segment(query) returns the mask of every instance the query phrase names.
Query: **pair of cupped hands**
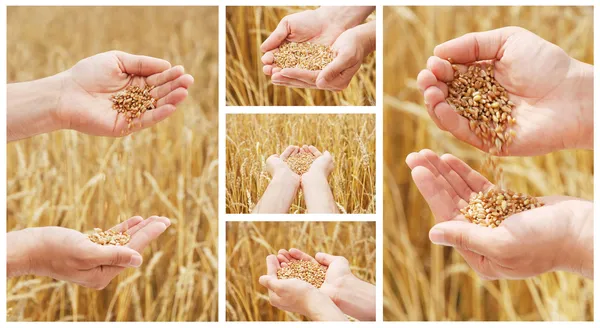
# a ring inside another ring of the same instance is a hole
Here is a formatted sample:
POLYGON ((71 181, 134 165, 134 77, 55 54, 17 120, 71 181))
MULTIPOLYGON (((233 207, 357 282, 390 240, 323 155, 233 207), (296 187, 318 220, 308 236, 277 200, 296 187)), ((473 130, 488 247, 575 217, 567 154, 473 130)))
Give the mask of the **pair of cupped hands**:
POLYGON ((266 257, 267 273, 259 278, 259 283, 268 289, 269 298, 271 305, 283 310, 298 313, 314 320, 325 319, 329 320, 334 319, 345 320, 346 318, 338 298, 340 288, 350 288, 351 282, 358 279, 352 273, 347 259, 340 256, 335 256, 325 253, 318 253, 313 257, 295 248, 287 250, 283 249, 279 250, 277 255, 270 255, 266 257), (292 261, 301 261, 299 260, 312 262, 323 266, 326 270, 325 280, 321 287, 317 288, 309 283, 296 278, 290 279, 277 279, 277 271, 286 266, 292 261))
MULTIPOLYGON (((45 79, 49 90, 55 90, 53 105, 45 115, 53 121, 52 129, 72 129, 92 135, 119 137, 151 126, 165 119, 176 110, 176 106, 188 96, 187 90, 194 82, 193 77, 185 72, 182 66, 172 66, 167 60, 139 55, 134 55, 119 51, 109 51, 82 60, 70 69, 45 79), (133 122, 131 129, 128 128, 126 120, 113 109, 110 97, 132 85, 142 87, 149 85, 155 86, 150 95, 158 100, 156 108, 147 112, 133 122)), ((149 243, 160 236, 172 222, 166 217, 152 216, 146 219, 138 216, 134 216, 111 229, 118 231, 127 231, 131 236, 130 242, 124 246, 103 246, 93 243, 80 231, 59 227, 49 227, 33 228, 17 231, 15 237, 27 245, 25 263, 9 275, 35 274, 73 282, 83 286, 98 289, 104 289, 111 280, 126 268, 139 267, 143 261, 141 253, 149 243)), ((16 139, 31 136, 31 131, 13 131, 16 139)))
MULTIPOLYGON (((315 10, 309 10, 289 15, 283 18, 276 28, 262 44, 260 50, 265 53, 261 58, 264 74, 271 76, 272 84, 301 88, 310 88, 334 91, 340 91, 346 88, 359 69, 365 57, 375 50, 375 33, 374 24, 371 32, 368 26, 359 25, 357 19, 350 24, 345 17, 336 18, 336 12, 345 12, 346 8, 322 7, 315 10), (310 42, 330 46, 335 56, 334 60, 322 70, 314 71, 296 68, 279 68, 274 65, 274 53, 278 51, 278 47, 287 40, 294 42, 310 42)), ((355 14, 349 14, 341 16, 350 16, 355 14)))
MULTIPOLYGON (((468 34, 437 46, 427 62, 427 68, 418 73, 417 84, 424 96, 425 103, 430 116, 439 128, 484 151, 489 150, 469 128, 468 120, 455 112, 445 100, 448 94, 446 83, 453 79, 453 69, 448 57, 463 71, 472 62, 487 62, 494 65, 496 78, 507 91, 516 106, 512 114, 517 120, 515 140, 502 155, 534 156, 564 149, 593 149, 593 67, 571 58, 559 47, 522 28, 508 27, 490 31, 468 34)), ((454 247, 481 277, 487 279, 520 279, 558 270, 572 271, 593 279, 593 202, 566 196, 539 197, 545 206, 516 214, 506 219, 498 228, 492 229, 469 223, 459 210, 467 205, 473 194, 493 188, 492 183, 455 156, 447 154, 440 157, 429 149, 407 155, 406 162, 411 169, 413 180, 432 210, 437 223, 431 230, 429 236, 433 243, 454 247)))
POLYGON ((294 146, 290 145, 283 151, 281 155, 274 154, 269 157, 266 162, 266 170, 274 179, 279 178, 288 178, 301 186, 302 184, 302 178, 313 177, 328 178, 334 168, 334 163, 332 155, 327 151, 322 152, 312 145, 294 146), (285 162, 289 157, 301 153, 307 153, 313 155, 315 159, 308 170, 301 176, 291 170, 285 162))

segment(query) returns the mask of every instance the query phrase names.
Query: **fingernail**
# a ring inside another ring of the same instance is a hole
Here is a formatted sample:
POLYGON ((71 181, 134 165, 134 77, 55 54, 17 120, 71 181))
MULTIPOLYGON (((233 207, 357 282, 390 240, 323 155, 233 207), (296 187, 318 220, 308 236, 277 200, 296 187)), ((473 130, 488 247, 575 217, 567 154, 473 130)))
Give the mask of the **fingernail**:
POLYGON ((429 239, 430 237, 431 242, 437 245, 448 246, 452 246, 445 241, 444 231, 439 229, 432 229, 429 234, 429 239))
POLYGON ((142 264, 143 260, 141 256, 136 254, 137 255, 132 255, 130 261, 129 265, 132 267, 138 267, 142 264))

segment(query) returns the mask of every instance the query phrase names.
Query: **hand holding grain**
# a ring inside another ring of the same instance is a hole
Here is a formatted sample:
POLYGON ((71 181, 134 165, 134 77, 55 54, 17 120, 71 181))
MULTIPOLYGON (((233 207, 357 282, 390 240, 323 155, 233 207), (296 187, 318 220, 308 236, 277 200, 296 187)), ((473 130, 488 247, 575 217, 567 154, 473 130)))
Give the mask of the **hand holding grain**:
MULTIPOLYGON (((163 233, 171 223, 167 218, 154 216, 145 220, 137 215, 111 229, 115 231, 121 231, 126 230, 131 237, 130 241, 125 246, 99 245, 89 240, 88 236, 75 230, 59 227, 51 227, 33 228, 9 233, 9 241, 12 233, 19 234, 17 244, 28 243, 28 249, 22 254, 14 258, 21 258, 21 262, 26 263, 28 267, 21 267, 16 264, 13 272, 9 269, 9 276, 16 276, 26 274, 32 274, 51 277, 55 279, 69 281, 88 288, 103 289, 120 273, 126 268, 139 267, 143 261, 141 254, 146 246, 163 233)), ((9 267, 11 262, 9 257, 9 267)))
POLYGON ((317 321, 332 320, 345 321, 346 317, 325 294, 321 293, 318 289, 309 283, 298 279, 289 279, 281 280, 277 278, 277 272, 281 267, 280 263, 277 257, 273 255, 269 255, 266 260, 267 264, 267 274, 260 277, 258 282, 263 286, 268 288, 269 300, 272 305, 282 310, 298 313, 317 321))
POLYGON ((451 58, 461 72, 467 69, 465 65, 477 62, 488 62, 494 65, 495 78, 508 92, 509 98, 515 105, 512 115, 516 120, 514 140, 501 155, 538 155, 562 149, 577 148, 592 148, 593 122, 592 110, 593 96, 593 67, 571 58, 559 47, 522 28, 516 27, 508 27, 485 32, 470 33, 437 46, 434 50, 434 56, 429 58, 426 69, 420 72, 417 79, 418 86, 423 93, 429 114, 440 129, 448 131, 461 140, 485 151, 489 150, 489 145, 485 145, 469 127, 469 120, 457 114, 445 100, 448 96, 448 88, 445 83, 453 80, 452 64, 446 59, 451 58))
POLYGON ((552 271, 562 270, 577 272, 587 277, 592 277, 593 267, 592 202, 568 197, 555 196, 538 198, 546 205, 542 207, 518 213, 508 217, 496 228, 483 227, 469 222, 460 212, 475 193, 493 188, 492 184, 484 177, 457 158, 447 154, 440 157, 429 150, 423 150, 418 153, 410 153, 406 161, 412 172, 413 181, 431 208, 437 224, 431 229, 429 236, 432 242, 436 244, 454 247, 477 274, 484 279, 521 279, 552 271))
POLYGON ((192 75, 184 74, 184 68, 180 66, 171 67, 169 62, 161 59, 131 54, 119 51, 109 51, 81 60, 69 70, 60 74, 61 80, 61 92, 57 102, 56 115, 64 127, 93 135, 118 137, 139 130, 149 127, 165 119, 175 111, 176 105, 185 99, 188 94, 187 88, 194 82, 192 75), (117 117, 117 113, 113 108, 112 97, 130 86, 136 86, 143 88, 148 85, 154 87, 149 94, 156 99, 156 108, 146 111, 140 118, 136 118, 129 127, 126 119, 122 116, 117 117))

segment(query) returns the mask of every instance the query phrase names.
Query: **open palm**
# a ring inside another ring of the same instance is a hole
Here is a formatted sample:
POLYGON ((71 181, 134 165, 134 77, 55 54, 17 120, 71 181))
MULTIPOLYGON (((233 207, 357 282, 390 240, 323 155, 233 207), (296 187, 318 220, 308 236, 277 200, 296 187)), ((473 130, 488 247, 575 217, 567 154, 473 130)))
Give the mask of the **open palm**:
POLYGON ((481 62, 494 63, 495 77, 509 94, 509 98, 516 106, 512 113, 518 124, 512 127, 516 133, 515 141, 500 155, 538 155, 561 149, 578 147, 582 140, 591 134, 591 129, 583 129, 586 120, 591 114, 584 112, 579 104, 583 94, 594 94, 590 87, 584 86, 582 75, 586 65, 570 57, 559 47, 522 28, 516 27, 508 27, 485 32, 471 33, 444 43, 435 48, 433 57, 428 60, 427 69, 420 72, 417 81, 419 87, 423 92, 430 116, 441 129, 448 131, 461 140, 485 151, 490 150, 469 128, 468 120, 457 113, 445 101, 449 90, 445 84, 453 79, 452 64, 446 59, 451 58, 460 70, 466 70, 466 64, 481 62))
POLYGON ((56 114, 66 127, 94 135, 118 137, 150 126, 166 118, 174 112, 177 104, 184 100, 188 96, 187 88, 194 82, 191 75, 185 74, 182 66, 171 67, 170 63, 164 60, 145 56, 133 55, 118 51, 109 51, 82 60, 62 75, 62 89, 56 114), (156 87, 149 94, 157 100, 156 108, 146 112, 139 118, 133 121, 130 129, 124 117, 112 109, 112 102, 110 98, 115 94, 131 85, 142 87, 148 85, 156 87))
POLYGON ((437 223, 430 232, 430 237, 434 243, 454 247, 480 276, 487 279, 519 279, 559 269, 569 270, 564 250, 575 248, 572 242, 583 225, 589 224, 577 219, 586 216, 586 212, 591 210, 591 202, 569 197, 555 196, 539 198, 545 206, 513 215, 508 218, 498 227, 493 229, 472 224, 459 212, 474 194, 494 187, 488 180, 456 157, 446 154, 440 157, 430 150, 422 150, 407 157, 406 162, 411 169, 414 182, 432 210, 437 223))

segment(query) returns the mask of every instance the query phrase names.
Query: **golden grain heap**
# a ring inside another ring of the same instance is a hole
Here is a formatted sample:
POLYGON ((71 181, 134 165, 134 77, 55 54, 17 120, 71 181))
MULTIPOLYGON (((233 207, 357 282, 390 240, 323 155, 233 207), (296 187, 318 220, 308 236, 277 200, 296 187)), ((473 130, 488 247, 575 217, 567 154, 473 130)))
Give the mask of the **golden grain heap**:
POLYGON ((473 196, 468 204, 465 208, 461 209, 461 213, 471 222, 476 224, 493 228, 497 227, 508 217, 514 214, 543 206, 544 204, 534 197, 527 195, 506 190, 502 190, 497 188, 492 188, 486 192, 480 192, 473 196))
POLYGON ((278 279, 291 279, 296 278, 307 282, 311 284, 317 288, 321 287, 325 280, 326 272, 325 268, 319 264, 311 261, 298 260, 296 261, 292 261, 287 264, 287 266, 281 268, 277 271, 277 275, 278 279))
POLYGON ((155 87, 146 85, 143 89, 137 86, 130 86, 123 90, 115 94, 110 98, 113 103, 112 109, 125 116, 128 124, 128 128, 131 128, 132 121, 136 118, 139 118, 143 113, 156 107, 156 102, 157 100, 150 95, 150 91, 155 87))
POLYGON ((314 71, 321 70, 334 59, 334 54, 330 47, 314 43, 306 42, 299 43, 295 42, 286 42, 279 47, 277 52, 274 53, 274 65, 281 68, 296 68, 314 71))
POLYGON ((509 127, 517 123, 511 113, 515 106, 508 98, 508 92, 495 80, 493 64, 484 66, 476 64, 468 66, 466 72, 461 73, 456 65, 452 65, 454 72, 454 80, 447 82, 448 90, 447 102, 458 113, 469 120, 469 127, 482 141, 489 149, 489 153, 493 155, 501 154, 512 142, 516 132, 509 127))
POLYGON ((289 156, 285 161, 292 171, 299 175, 301 175, 307 172, 314 161, 316 157, 310 153, 302 152, 289 156))
POLYGON ((103 230, 95 227, 94 233, 88 236, 89 240, 97 244, 102 245, 113 245, 117 246, 126 245, 131 239, 130 235, 126 232, 117 232, 113 230, 101 231, 103 230))

